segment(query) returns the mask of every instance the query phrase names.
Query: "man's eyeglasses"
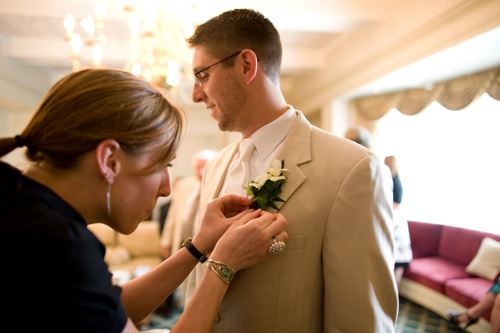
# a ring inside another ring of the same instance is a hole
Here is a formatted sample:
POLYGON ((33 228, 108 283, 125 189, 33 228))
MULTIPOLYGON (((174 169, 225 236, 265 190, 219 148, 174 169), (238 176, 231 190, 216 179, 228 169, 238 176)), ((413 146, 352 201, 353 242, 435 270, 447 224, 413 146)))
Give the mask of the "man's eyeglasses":
POLYGON ((208 79, 208 75, 206 72, 211 68, 238 55, 241 53, 241 50, 238 51, 214 63, 199 70, 194 73, 194 77, 196 85, 199 87, 208 79))

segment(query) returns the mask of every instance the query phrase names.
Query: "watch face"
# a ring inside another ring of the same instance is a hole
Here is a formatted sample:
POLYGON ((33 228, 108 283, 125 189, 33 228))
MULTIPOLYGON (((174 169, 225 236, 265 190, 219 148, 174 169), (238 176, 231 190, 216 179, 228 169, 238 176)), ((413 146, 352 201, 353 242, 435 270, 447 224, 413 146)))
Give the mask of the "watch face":
POLYGON ((226 278, 230 278, 231 277, 231 273, 229 269, 226 267, 222 266, 220 269, 220 272, 222 276, 226 278))

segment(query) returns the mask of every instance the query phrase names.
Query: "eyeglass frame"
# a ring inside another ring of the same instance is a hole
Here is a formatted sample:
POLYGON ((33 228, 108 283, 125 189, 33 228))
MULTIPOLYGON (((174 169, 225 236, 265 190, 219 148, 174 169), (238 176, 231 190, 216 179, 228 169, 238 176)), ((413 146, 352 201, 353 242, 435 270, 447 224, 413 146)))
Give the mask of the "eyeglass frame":
POLYGON ((201 69, 200 69, 193 74, 195 83, 198 87, 201 87, 203 83, 199 77, 198 79, 198 75, 201 73, 205 72, 213 67, 230 59, 239 55, 243 50, 240 50, 236 52, 231 54, 228 56, 220 60, 216 61, 216 62, 201 69))

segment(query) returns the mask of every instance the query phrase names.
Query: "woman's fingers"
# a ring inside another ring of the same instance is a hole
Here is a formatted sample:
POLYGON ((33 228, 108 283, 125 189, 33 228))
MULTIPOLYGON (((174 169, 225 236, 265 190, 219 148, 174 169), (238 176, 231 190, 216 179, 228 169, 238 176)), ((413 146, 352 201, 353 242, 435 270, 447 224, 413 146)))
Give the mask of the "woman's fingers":
POLYGON ((286 225, 277 221, 276 222, 272 224, 267 228, 264 231, 269 238, 270 239, 275 239, 278 241, 285 241, 288 239, 288 235, 286 231, 285 232, 286 225))
POLYGON ((288 233, 285 231, 281 231, 281 232, 275 235, 275 236, 271 238, 274 239, 277 241, 281 241, 286 242, 288 239, 288 233))
POLYGON ((265 228, 266 228, 273 223, 273 222, 276 218, 277 215, 264 211, 263 211, 259 209, 258 212, 260 212, 259 216, 255 218, 252 222, 258 224, 260 227, 265 228))
POLYGON ((235 221, 233 224, 238 224, 240 225, 245 224, 254 219, 258 217, 261 213, 260 209, 258 210, 249 209, 241 212, 231 218, 231 219, 235 221))
POLYGON ((238 218, 220 239, 215 248, 211 257, 231 265, 237 271, 243 268, 249 267, 268 258, 269 254, 277 255, 286 249, 286 245, 284 242, 288 239, 288 235, 285 230, 287 223, 286 219, 280 214, 274 214, 264 211, 258 210, 256 211, 247 211, 237 215, 238 218))
POLYGON ((246 197, 232 194, 231 195, 227 195, 222 197, 218 199, 221 202, 222 206, 221 208, 223 212, 240 211, 243 209, 248 208, 251 202, 251 200, 246 197))
POLYGON ((242 196, 234 195, 227 195, 213 200, 208 204, 207 211, 217 212, 227 218, 232 217, 243 211, 248 209, 251 201, 247 198, 242 196))
POLYGON ((274 220, 269 224, 263 230, 270 241, 271 245, 274 242, 285 242, 288 238, 288 234, 285 230, 288 224, 287 220, 280 214, 274 214, 274 220))
POLYGON ((263 211, 260 217, 255 219, 255 223, 257 223, 264 228, 266 233, 273 235, 277 234, 285 229, 286 225, 288 224, 286 220, 283 215, 278 213, 274 214, 267 212, 263 211))

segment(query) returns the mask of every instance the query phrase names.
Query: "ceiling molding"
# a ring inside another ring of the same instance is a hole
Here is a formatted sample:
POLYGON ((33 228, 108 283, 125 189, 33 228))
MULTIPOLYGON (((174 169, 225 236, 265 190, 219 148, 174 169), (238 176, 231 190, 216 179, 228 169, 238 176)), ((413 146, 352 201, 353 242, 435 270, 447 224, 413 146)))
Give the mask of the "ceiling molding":
POLYGON ((337 97, 341 96, 358 87, 401 67, 405 66, 445 48, 500 25, 500 1, 494 0, 475 1, 471 0, 461 1, 447 1, 449 7, 443 8, 442 3, 440 8, 430 11, 427 3, 418 8, 412 8, 415 15, 427 16, 427 20, 421 21, 408 21, 408 15, 400 15, 403 20, 397 21, 397 16, 393 21, 371 31, 355 33, 350 37, 345 37, 342 43, 337 42, 331 55, 329 71, 307 76, 295 81, 294 90, 289 99, 292 104, 305 111, 319 107, 337 97), (372 41, 381 41, 379 46, 372 41))

